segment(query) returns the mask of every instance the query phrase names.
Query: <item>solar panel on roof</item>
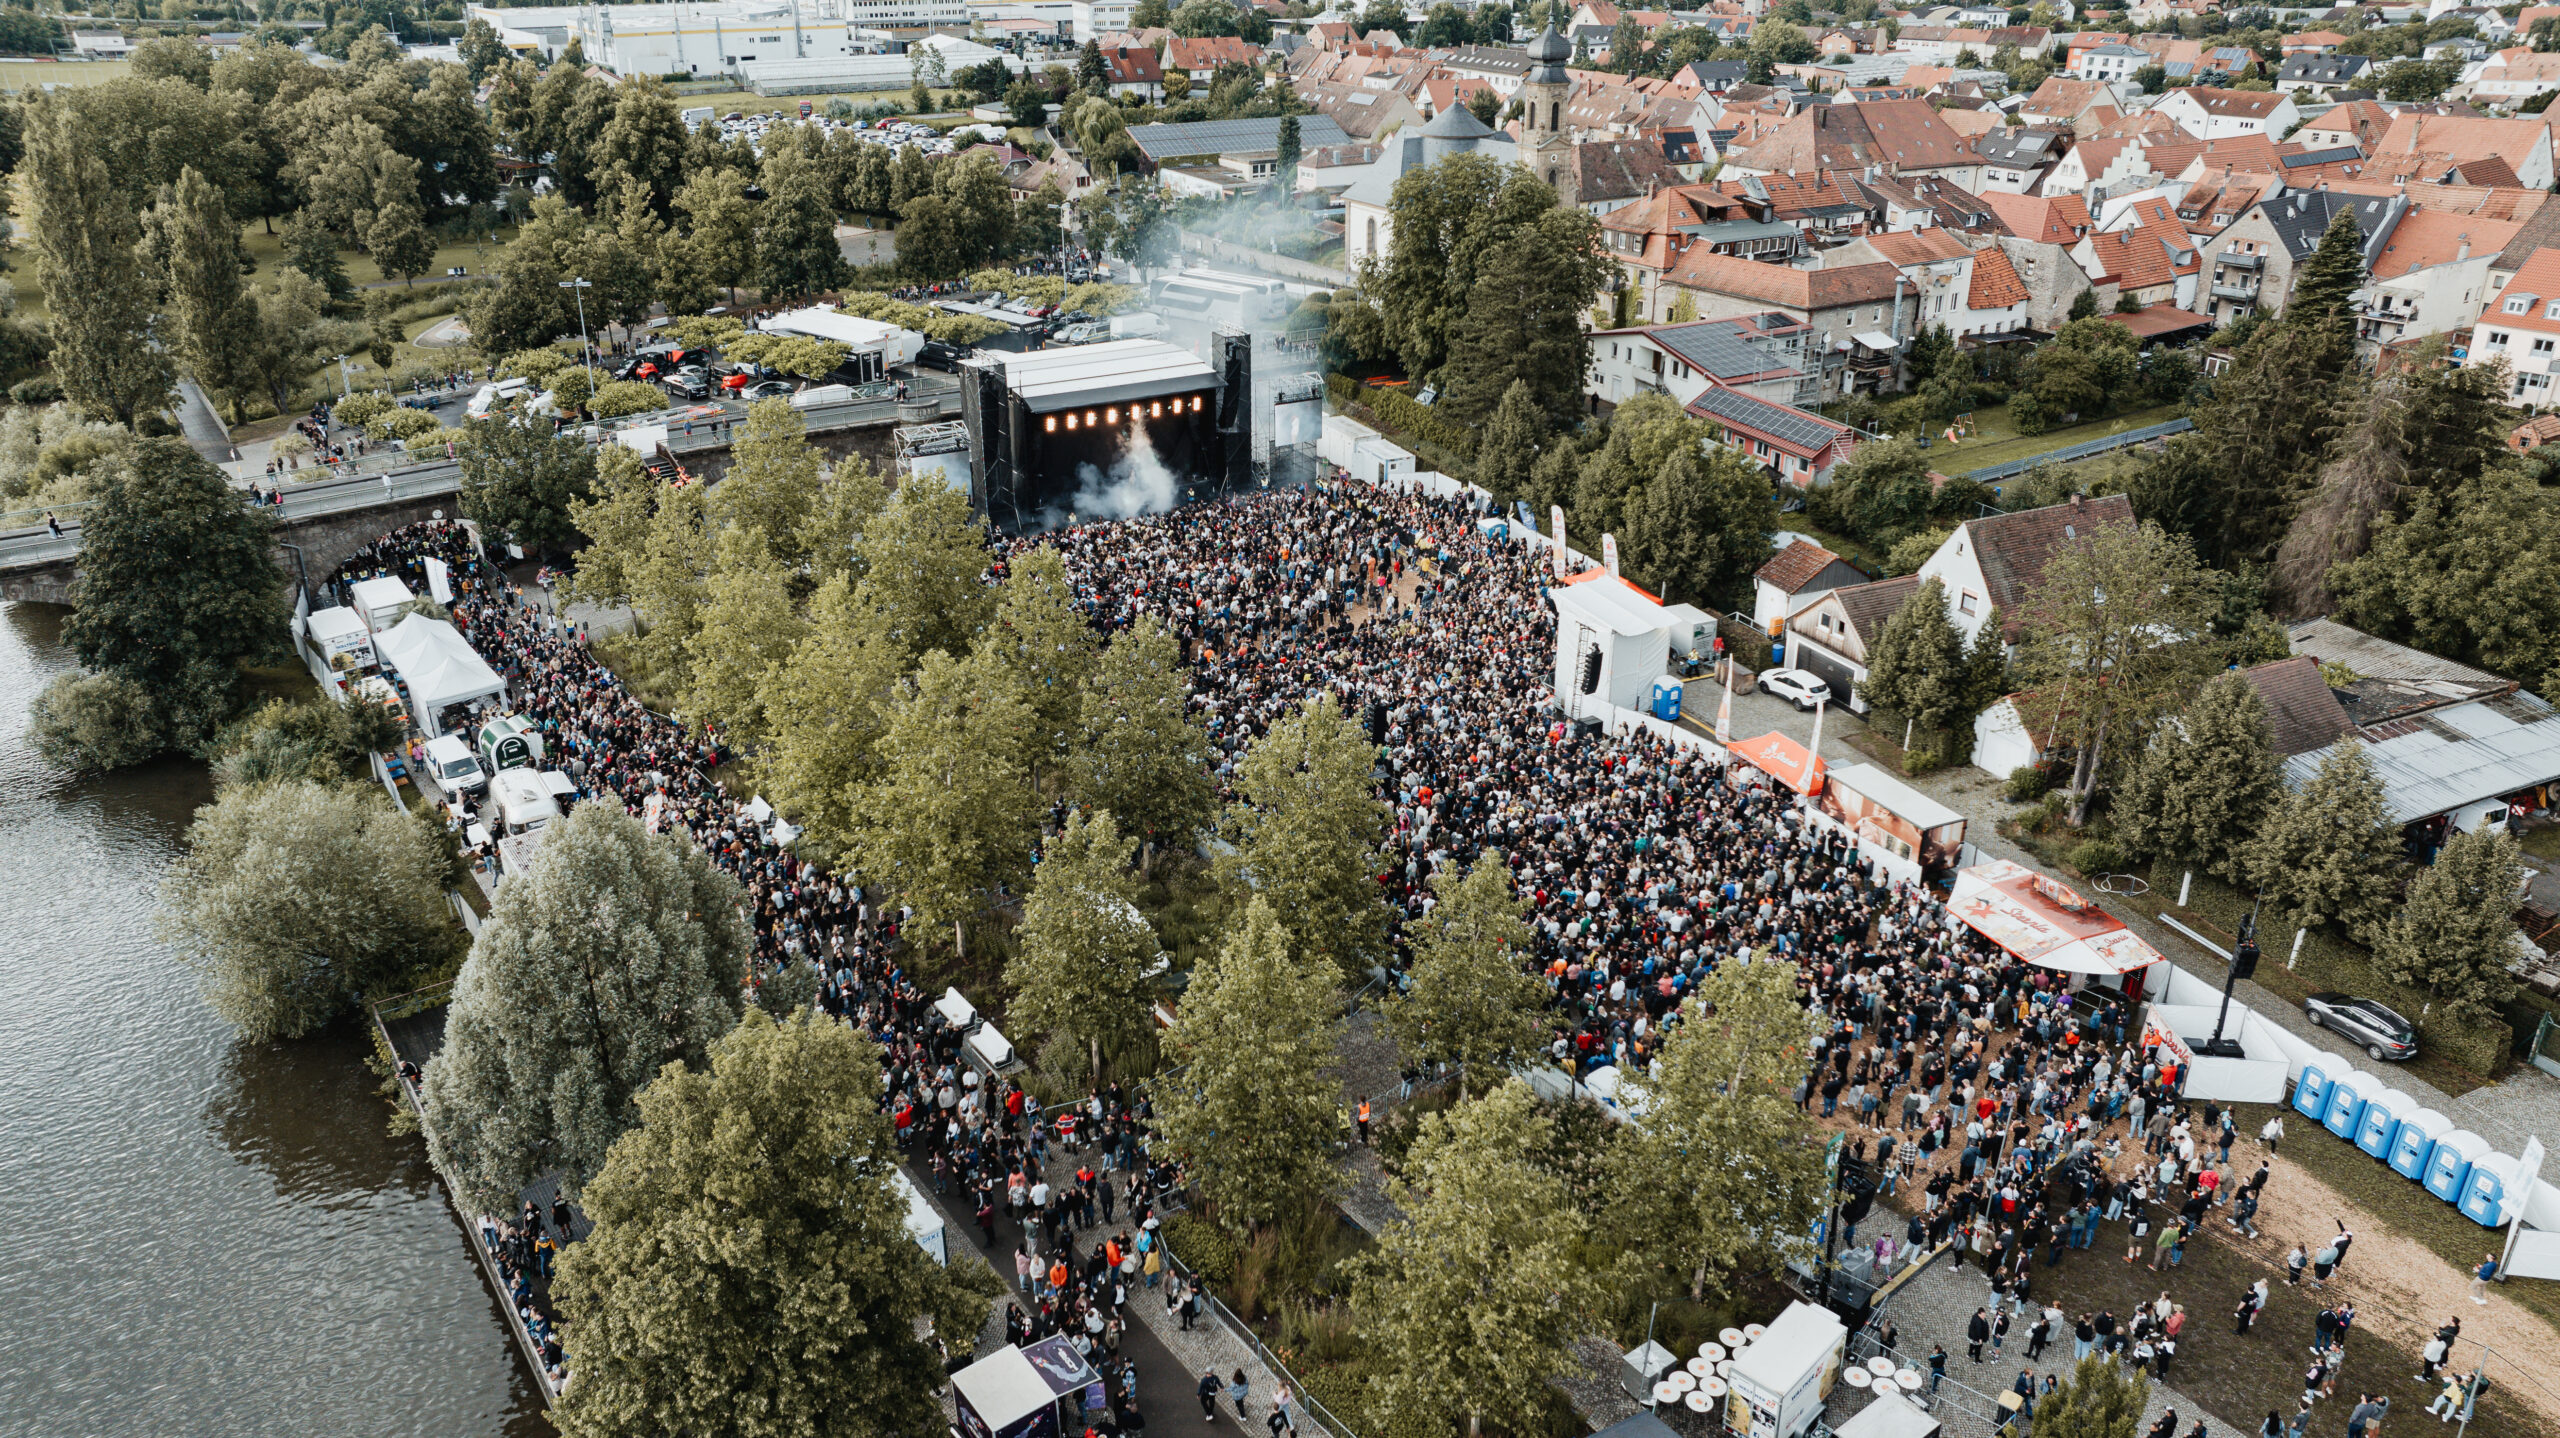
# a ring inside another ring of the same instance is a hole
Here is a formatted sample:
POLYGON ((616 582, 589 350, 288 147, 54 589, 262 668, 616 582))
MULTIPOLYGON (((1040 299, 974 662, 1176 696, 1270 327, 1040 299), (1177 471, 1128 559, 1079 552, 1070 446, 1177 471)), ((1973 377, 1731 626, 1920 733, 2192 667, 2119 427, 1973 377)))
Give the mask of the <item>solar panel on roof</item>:
POLYGON ((1804 448, 1816 451, 1836 437, 1837 429, 1809 415, 1726 390, 1709 388, 1692 401, 1692 406, 1804 448))

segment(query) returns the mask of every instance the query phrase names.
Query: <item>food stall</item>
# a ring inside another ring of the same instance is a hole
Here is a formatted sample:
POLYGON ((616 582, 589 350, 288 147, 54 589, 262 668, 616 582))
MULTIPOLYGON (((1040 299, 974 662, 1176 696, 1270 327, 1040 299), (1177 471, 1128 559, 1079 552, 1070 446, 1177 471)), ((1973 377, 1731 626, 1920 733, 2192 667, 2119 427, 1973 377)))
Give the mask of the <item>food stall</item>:
POLYGON ((1800 1438, 1822 1413, 1831 1384, 1840 1367, 1848 1331, 1840 1317, 1824 1307, 1796 1301, 1733 1358, 1726 1378, 1729 1385, 1726 1427, 1743 1438, 1800 1438))
POLYGON ((413 707, 413 719, 428 738, 444 732, 440 719, 449 708, 487 698, 503 698, 506 684, 451 624, 412 613, 393 628, 376 630, 375 647, 385 665, 396 671, 407 688, 413 707))
POLYGON ((1024 1348, 1008 1345, 952 1375, 957 1434, 965 1438, 1067 1438, 1084 1432, 1083 1409, 1101 1406, 1100 1377, 1063 1337, 1053 1337, 1024 1348))
POLYGON ((342 606, 314 610, 306 618, 308 638, 333 673, 343 676, 373 667, 376 662, 371 631, 356 610, 342 606))
POLYGON ((2164 956, 2127 928, 2125 924, 2060 882, 2011 861, 1994 860, 1956 873, 1947 910, 1950 915, 2007 952, 2035 966, 2084 977, 2088 983, 2120 990, 2127 999, 2140 999, 2154 966, 2166 964, 2164 956))
POLYGON ((415 595, 400 578, 378 576, 353 582, 349 587, 349 605, 373 632, 382 633, 400 622, 400 608, 414 599, 415 595))
POLYGON ((1829 771, 1812 809, 1816 821, 1846 831, 1858 844, 1862 854, 1900 881, 1937 883, 1955 867, 1961 853, 1967 826, 1967 816, 1907 785, 1874 764, 1858 764, 1829 771))

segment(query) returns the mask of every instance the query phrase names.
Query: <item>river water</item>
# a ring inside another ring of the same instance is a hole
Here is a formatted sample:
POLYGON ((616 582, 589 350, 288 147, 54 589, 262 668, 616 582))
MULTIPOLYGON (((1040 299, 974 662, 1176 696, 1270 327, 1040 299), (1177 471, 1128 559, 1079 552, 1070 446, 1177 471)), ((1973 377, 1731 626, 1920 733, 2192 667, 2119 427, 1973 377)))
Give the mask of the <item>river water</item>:
POLYGON ((76 780, 48 768, 25 741, 28 700, 73 661, 59 642, 61 609, 0 605, 0 1435, 497 1435, 543 1438, 552 1431, 416 1137, 390 1138, 363 1036, 353 1023, 316 1040, 264 1048, 240 1043, 210 1011, 150 929, 155 885, 210 787, 201 766, 172 761, 102 779, 76 780))

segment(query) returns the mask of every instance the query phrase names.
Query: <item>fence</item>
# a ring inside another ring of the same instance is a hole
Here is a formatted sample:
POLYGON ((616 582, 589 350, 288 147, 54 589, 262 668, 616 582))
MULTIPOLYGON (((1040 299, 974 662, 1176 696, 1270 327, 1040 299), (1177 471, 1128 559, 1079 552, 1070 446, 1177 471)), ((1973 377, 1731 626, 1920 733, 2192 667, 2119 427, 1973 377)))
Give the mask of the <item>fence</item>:
POLYGON ((2194 429, 2192 420, 2180 419, 2072 445, 2021 460, 1981 468, 1967 472, 1962 477, 1976 482, 1989 483, 2023 474, 2041 465, 2070 463, 2156 439, 2162 439, 2194 429))
POLYGON ((1295 1394, 1295 1407, 1310 1419, 1319 1430, 1329 1432, 1337 1438, 1359 1438, 1355 1431, 1315 1397, 1309 1386, 1260 1340, 1253 1330, 1209 1290, 1189 1267, 1182 1263, 1169 1244, 1163 1249, 1168 1271, 1193 1288, 1209 1313, 1246 1344, 1260 1361, 1295 1394))

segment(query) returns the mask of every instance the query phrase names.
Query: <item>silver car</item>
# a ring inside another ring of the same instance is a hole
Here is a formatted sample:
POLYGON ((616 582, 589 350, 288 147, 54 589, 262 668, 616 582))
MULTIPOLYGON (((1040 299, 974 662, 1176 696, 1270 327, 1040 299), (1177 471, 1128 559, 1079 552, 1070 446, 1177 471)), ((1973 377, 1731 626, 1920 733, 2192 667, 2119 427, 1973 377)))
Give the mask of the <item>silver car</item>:
POLYGON ((2404 1061, 2417 1055, 2418 1044, 2414 1026, 2395 1011, 2377 1002, 2338 992, 2313 993, 2305 1001, 2306 1015, 2313 1026, 2327 1029, 2364 1050, 2373 1061, 2404 1061))

